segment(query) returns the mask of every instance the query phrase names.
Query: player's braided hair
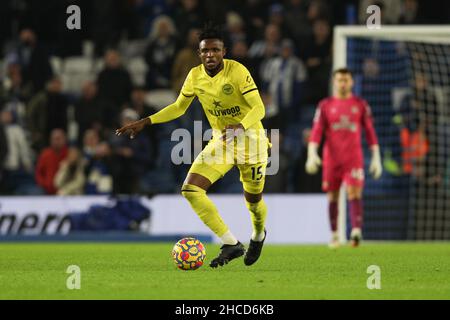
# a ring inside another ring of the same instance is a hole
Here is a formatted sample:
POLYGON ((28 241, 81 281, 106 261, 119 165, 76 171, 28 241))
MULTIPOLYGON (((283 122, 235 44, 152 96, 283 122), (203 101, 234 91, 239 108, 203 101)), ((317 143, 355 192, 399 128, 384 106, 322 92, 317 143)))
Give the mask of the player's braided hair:
POLYGON ((224 39, 224 36, 223 31, 221 27, 217 25, 215 25, 210 21, 205 24, 203 28, 199 34, 199 41, 201 41, 205 39, 218 39, 222 41, 223 43, 224 39))

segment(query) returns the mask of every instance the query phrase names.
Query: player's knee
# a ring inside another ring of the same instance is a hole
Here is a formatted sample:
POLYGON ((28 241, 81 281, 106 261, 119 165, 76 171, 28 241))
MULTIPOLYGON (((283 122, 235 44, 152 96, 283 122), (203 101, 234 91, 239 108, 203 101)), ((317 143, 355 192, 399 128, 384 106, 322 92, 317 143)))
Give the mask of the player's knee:
POLYGON ((339 192, 334 192, 335 191, 331 192, 328 192, 328 198, 329 202, 337 202, 339 199, 339 192))
POLYGON ((348 200, 358 200, 362 198, 362 189, 358 188, 349 188, 347 194, 348 200))
POLYGON ((348 196, 348 200, 350 201, 355 200, 360 200, 362 197, 362 195, 357 193, 354 193, 350 194, 349 192, 348 196))
POLYGON ((189 200, 193 197, 195 196, 196 191, 186 190, 182 188, 181 191, 182 196, 186 199, 189 200))
POLYGON ((247 202, 254 204, 256 204, 262 200, 262 193, 250 193, 246 191, 244 191, 245 198, 247 202))
POLYGON ((206 192, 199 187, 192 185, 183 185, 181 189, 181 193, 183 197, 187 199, 189 201, 202 195, 206 193, 206 192))

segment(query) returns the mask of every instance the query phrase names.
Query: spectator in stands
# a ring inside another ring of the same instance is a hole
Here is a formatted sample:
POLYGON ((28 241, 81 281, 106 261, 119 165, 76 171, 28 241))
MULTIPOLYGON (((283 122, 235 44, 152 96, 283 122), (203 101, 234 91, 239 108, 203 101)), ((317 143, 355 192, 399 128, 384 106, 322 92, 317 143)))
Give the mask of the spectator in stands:
POLYGON ((36 93, 43 89, 48 80, 52 77, 53 72, 49 60, 49 56, 42 47, 38 43, 36 35, 34 31, 26 28, 21 31, 18 47, 10 53, 7 58, 8 63, 18 63, 21 67, 21 72, 24 86, 32 86, 32 93, 36 93))
MULTIPOLYGON (((192 28, 188 33, 185 46, 177 54, 172 67, 172 88, 178 95, 191 68, 198 66, 201 62, 198 52, 198 36, 201 29, 192 28)), ((199 120, 204 118, 204 114, 198 101, 194 99, 193 106, 187 110, 186 118, 181 118, 178 120, 188 126, 192 126, 192 121, 199 120)))
POLYGON ((86 175, 85 194, 111 194, 113 190, 113 181, 111 173, 111 150, 109 144, 101 141, 97 131, 93 129, 89 129, 84 133, 83 144, 83 153, 86 164, 85 177, 86 175))
POLYGON ((262 38, 264 34, 267 17, 268 10, 267 9, 267 0, 250 0, 244 1, 236 0, 232 7, 239 6, 239 12, 243 18, 245 17, 246 28, 249 44, 256 40, 262 38))
POLYGON ((291 38, 292 36, 291 32, 286 23, 285 18, 285 10, 282 4, 278 3, 274 3, 269 7, 268 22, 270 24, 276 25, 279 28, 281 35, 282 38, 291 38))
POLYGON ((264 39, 254 41, 251 46, 249 50, 249 56, 253 59, 257 60, 261 60, 265 58, 272 57, 278 54, 280 50, 281 32, 278 26, 274 24, 270 24, 265 27, 264 39))
POLYGON ((226 14, 226 27, 228 35, 227 37, 228 39, 227 47, 231 48, 234 44, 235 42, 240 41, 245 41, 247 40, 247 36, 245 30, 245 24, 242 18, 238 13, 231 11, 226 14))
POLYGON ((79 149, 75 147, 71 147, 68 151, 67 157, 61 162, 58 170, 54 178, 54 185, 57 191, 56 193, 59 195, 80 195, 84 193, 84 186, 86 178, 84 172, 85 163, 79 149))
POLYGON ((230 51, 230 55, 231 59, 235 60, 246 66, 252 75, 255 82, 258 86, 260 83, 260 76, 253 59, 252 60, 249 56, 247 43, 243 40, 239 40, 234 42, 232 46, 230 51))
MULTIPOLYGON (((23 83, 22 79, 21 68, 18 63, 11 63, 6 66, 6 72, 2 80, 0 87, 0 101, 2 104, 6 101, 11 100, 9 99, 16 98, 22 100, 22 89, 23 83)), ((31 85, 30 88, 31 91, 31 85)))
MULTIPOLYGON (((154 155, 151 154, 150 144, 147 135, 139 135, 131 140, 124 135, 118 136, 112 133, 111 136, 110 143, 112 150, 113 159, 112 164, 112 171, 114 179, 114 192, 129 194, 139 192, 139 180, 145 173, 148 170, 154 155)), ((121 116, 121 122, 120 126, 124 126, 139 119, 138 113, 132 109, 127 108, 122 111, 121 116)))
POLYGON ((14 63, 7 66, 6 75, 0 86, 0 105, 2 105, 4 109, 10 110, 13 114, 14 122, 24 126, 26 121, 26 104, 30 98, 32 93, 32 84, 25 85, 23 84, 20 64, 14 63))
POLYGON ((65 131, 61 129, 53 129, 50 138, 50 146, 44 149, 39 156, 35 172, 35 177, 37 184, 43 188, 47 194, 56 194, 57 190, 54 184, 54 179, 61 163, 67 156, 68 150, 65 131))
POLYGON ((288 5, 286 9, 285 18, 286 24, 292 36, 296 43, 302 43, 311 37, 312 33, 311 25, 307 17, 307 6, 304 0, 290 0, 288 5))
POLYGON ((309 78, 308 89, 309 94, 308 103, 315 104, 325 96, 327 96, 329 92, 328 86, 331 69, 331 29, 329 21, 322 19, 314 20, 313 27, 313 36, 301 50, 300 55, 305 62, 307 69, 309 78))
POLYGON ((85 131, 91 128, 95 128, 100 131, 103 125, 101 120, 109 116, 104 111, 109 109, 104 105, 102 100, 98 96, 98 89, 96 83, 92 81, 86 81, 83 85, 80 99, 75 103, 75 119, 78 126, 78 140, 81 144, 85 131))
POLYGON ((0 192, 2 192, 2 185, 3 175, 4 161, 6 158, 8 151, 6 134, 2 123, 0 121, 0 192))
POLYGON ((95 44, 95 52, 97 56, 101 56, 105 53, 105 49, 112 47, 116 47, 120 39, 120 38, 124 24, 123 22, 128 16, 124 7, 127 3, 125 1, 109 0, 104 0, 100 1, 91 1, 92 11, 91 10, 92 18, 92 38, 95 44))
MULTIPOLYGON (((129 107, 138 113, 139 118, 143 118, 147 117, 152 114, 157 112, 158 110, 151 106, 147 104, 146 99, 146 90, 142 87, 135 87, 132 92, 131 97, 131 101, 129 107)), ((158 139, 157 134, 158 126, 147 126, 144 130, 147 136, 150 143, 151 149, 151 155, 158 155, 158 139)), ((152 157, 152 167, 155 161, 154 157, 152 157)))
MULTIPOLYGON (((411 178, 410 185, 414 187, 408 190, 410 199, 427 199, 426 205, 423 201, 413 201, 414 218, 417 225, 427 224, 431 230, 435 229, 437 222, 433 218, 445 210, 438 202, 432 200, 444 194, 444 179, 446 172, 444 160, 447 152, 445 145, 445 137, 444 130, 447 125, 443 123, 444 113, 434 87, 431 84, 429 80, 434 74, 416 71, 414 75, 414 85, 413 92, 405 97, 401 105, 402 117, 405 121, 401 133, 402 154, 404 171, 411 178)), ((436 235, 427 232, 426 238, 433 239, 436 235)), ((420 53, 415 53, 415 59, 421 59, 420 53)))
POLYGON ((262 120, 265 129, 280 129, 281 125, 281 117, 278 106, 273 100, 272 96, 261 88, 261 97, 265 107, 265 116, 262 120))
POLYGON ((312 0, 309 5, 307 11, 307 17, 309 21, 311 26, 313 25, 314 21, 319 20, 317 19, 322 19, 330 21, 331 17, 331 15, 330 8, 326 1, 322 0, 312 0))
POLYGON ((404 0, 402 4, 401 12, 399 20, 399 24, 413 24, 411 25, 419 24, 423 24, 425 21, 423 17, 422 15, 421 17, 421 10, 419 10, 419 4, 417 0, 404 0))
POLYGON ((68 101, 62 90, 62 81, 57 77, 53 77, 48 83, 46 89, 35 95, 30 101, 27 107, 27 116, 28 128, 31 134, 31 143, 34 150, 38 152, 48 143, 48 139, 52 130, 56 128, 67 130, 67 115, 68 101))
POLYGON ((193 28, 201 28, 204 23, 204 19, 205 15, 201 6, 200 5, 199 0, 181 0, 180 3, 181 5, 177 6, 173 17, 176 24, 176 28, 179 32, 179 39, 186 39, 188 31, 193 28))
POLYGON ((102 122, 104 126, 111 129, 117 127, 118 123, 117 122, 121 106, 129 100, 130 95, 132 88, 132 81, 129 73, 122 65, 120 54, 117 50, 111 49, 106 52, 104 57, 105 65, 104 69, 99 74, 97 79, 98 93, 99 98, 106 107, 102 115, 102 122))
POLYGON ((187 40, 185 46, 177 53, 173 64, 172 71, 172 88, 178 95, 179 93, 188 73, 189 73, 190 69, 200 64, 201 62, 197 51, 198 47, 198 36, 200 29, 193 28, 189 30, 187 40))
POLYGON ((175 25, 170 17, 163 15, 155 19, 150 37, 150 41, 145 53, 145 60, 148 66, 147 81, 147 87, 151 89, 164 88, 170 88, 170 79, 172 67, 177 47, 177 42, 175 25))
POLYGON ((280 37, 280 31, 278 26, 273 24, 268 24, 265 30, 265 35, 264 39, 253 42, 249 50, 248 54, 251 59, 253 63, 252 64, 257 71, 256 74, 257 74, 256 79, 261 80, 262 74, 262 70, 264 70, 264 64, 272 58, 278 55, 280 51, 281 38, 280 37))
POLYGON ((31 173, 33 169, 32 157, 32 153, 26 137, 24 129, 13 121, 13 115, 11 111, 7 110, 3 110, 0 114, 0 120, 3 126, 7 141, 6 148, 8 150, 4 164, 4 169, 11 171, 25 170, 27 172, 31 173))
POLYGON ((172 10, 170 1, 162 0, 133 0, 134 6, 135 15, 137 19, 137 23, 139 34, 142 34, 142 37, 149 34, 153 25, 154 19, 155 19, 162 14, 166 15, 170 14, 172 10))
POLYGON ((39 194, 40 192, 35 183, 33 177, 33 156, 24 131, 22 127, 14 122, 12 111, 4 110, 0 112, 0 122, 4 128, 5 140, 2 149, 7 151, 5 157, 1 163, 4 170, 3 175, 2 189, 9 194, 39 194))
POLYGON ((429 183, 439 182, 443 175, 442 169, 438 163, 439 159, 438 136, 439 110, 438 101, 435 93, 429 86, 428 77, 424 74, 419 72, 414 75, 414 89, 412 94, 405 96, 401 103, 400 111, 403 119, 400 135, 402 147, 403 169, 405 173, 414 175, 426 185, 429 183))
POLYGON ((139 117, 143 117, 148 116, 156 112, 157 112, 157 110, 146 102, 146 98, 147 92, 144 87, 136 86, 132 89, 131 96, 129 107, 138 113, 139 117))
POLYGON ((288 39, 284 39, 281 44, 281 56, 270 59, 265 65, 262 74, 263 80, 262 91, 269 94, 272 102, 280 112, 281 120, 280 128, 285 129, 293 122, 298 122, 298 112, 304 89, 304 84, 307 78, 306 68, 301 60, 294 55, 294 45, 292 41, 288 39))

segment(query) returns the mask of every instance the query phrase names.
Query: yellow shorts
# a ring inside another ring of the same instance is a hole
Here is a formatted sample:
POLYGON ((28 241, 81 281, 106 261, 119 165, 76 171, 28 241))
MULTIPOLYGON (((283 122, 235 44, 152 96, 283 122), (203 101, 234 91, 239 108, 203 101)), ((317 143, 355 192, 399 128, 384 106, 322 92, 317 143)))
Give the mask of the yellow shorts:
POLYGON ((262 192, 264 188, 265 178, 268 156, 267 150, 270 145, 267 140, 262 142, 258 151, 250 156, 248 150, 240 149, 234 141, 234 147, 231 153, 224 152, 213 160, 211 159, 211 155, 216 155, 217 147, 223 143, 213 138, 197 157, 191 167, 188 173, 195 173, 203 176, 209 180, 212 184, 222 177, 236 165, 240 172, 240 180, 243 185, 243 189, 247 192, 253 194, 258 194, 262 192))

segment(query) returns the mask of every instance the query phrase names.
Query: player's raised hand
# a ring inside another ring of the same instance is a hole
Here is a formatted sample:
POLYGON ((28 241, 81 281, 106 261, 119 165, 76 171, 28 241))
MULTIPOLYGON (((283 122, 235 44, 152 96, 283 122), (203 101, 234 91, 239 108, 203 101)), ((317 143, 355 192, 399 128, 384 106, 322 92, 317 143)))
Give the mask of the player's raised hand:
POLYGON ((381 177, 382 173, 382 166, 380 153, 378 145, 373 145, 371 148, 372 155, 370 164, 369 168, 369 172, 375 180, 379 179, 381 177))
POLYGON ((132 140, 139 132, 143 130, 146 125, 151 125, 151 122, 149 118, 145 118, 140 120, 139 120, 126 125, 116 130, 116 135, 120 136, 121 134, 129 135, 132 140))
POLYGON ((317 173, 320 165, 321 165, 321 160, 318 154, 318 148, 317 144, 313 143, 309 143, 308 146, 308 153, 307 160, 305 165, 305 169, 307 173, 312 175, 317 173))

